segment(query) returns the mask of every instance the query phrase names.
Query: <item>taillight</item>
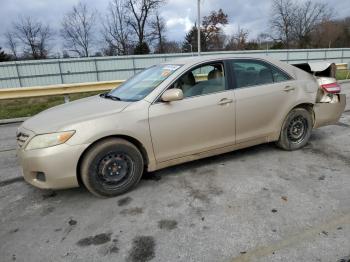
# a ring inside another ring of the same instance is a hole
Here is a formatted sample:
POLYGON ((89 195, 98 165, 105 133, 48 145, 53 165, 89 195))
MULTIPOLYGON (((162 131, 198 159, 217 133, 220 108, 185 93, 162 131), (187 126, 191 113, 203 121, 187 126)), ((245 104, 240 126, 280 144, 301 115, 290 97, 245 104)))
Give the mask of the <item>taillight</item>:
POLYGON ((321 85, 321 88, 325 90, 326 92, 331 93, 339 93, 341 92, 341 88, 339 84, 335 82, 336 83, 325 84, 321 85))

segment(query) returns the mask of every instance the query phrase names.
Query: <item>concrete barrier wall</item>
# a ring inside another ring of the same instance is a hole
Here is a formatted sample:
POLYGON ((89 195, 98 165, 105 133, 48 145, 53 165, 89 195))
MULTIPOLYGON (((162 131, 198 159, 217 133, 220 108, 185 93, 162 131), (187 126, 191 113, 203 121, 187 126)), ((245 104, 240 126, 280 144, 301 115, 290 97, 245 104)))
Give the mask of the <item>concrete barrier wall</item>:
MULTIPOLYGON (((179 54, 149 55, 82 58, 56 59, 22 61, 14 62, 6 62, 0 63, 0 88, 40 86, 105 81, 126 79, 143 69, 152 65, 166 61, 170 61, 182 57, 188 57, 197 54, 185 53, 179 54)), ((343 48, 341 49, 304 49, 282 50, 233 51, 221 52, 212 52, 202 53, 206 55, 231 54, 238 57, 254 55, 263 56, 270 56, 276 59, 292 63, 327 60, 337 63, 350 63, 350 48, 343 48)))

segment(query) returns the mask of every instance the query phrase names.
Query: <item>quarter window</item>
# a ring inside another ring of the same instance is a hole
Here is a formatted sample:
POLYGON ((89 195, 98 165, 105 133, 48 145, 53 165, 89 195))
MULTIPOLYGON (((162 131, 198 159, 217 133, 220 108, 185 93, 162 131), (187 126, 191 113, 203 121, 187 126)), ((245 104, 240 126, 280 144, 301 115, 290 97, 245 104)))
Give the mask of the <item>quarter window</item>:
POLYGON ((242 87, 246 87, 258 85, 271 84, 276 82, 280 82, 289 80, 290 78, 289 76, 280 70, 266 63, 260 61, 238 60, 236 61, 230 61, 231 65, 232 65, 236 80, 237 86, 238 88, 242 87))
POLYGON ((272 72, 274 80, 274 82, 281 82, 290 80, 290 78, 287 74, 276 68, 272 68, 272 72))

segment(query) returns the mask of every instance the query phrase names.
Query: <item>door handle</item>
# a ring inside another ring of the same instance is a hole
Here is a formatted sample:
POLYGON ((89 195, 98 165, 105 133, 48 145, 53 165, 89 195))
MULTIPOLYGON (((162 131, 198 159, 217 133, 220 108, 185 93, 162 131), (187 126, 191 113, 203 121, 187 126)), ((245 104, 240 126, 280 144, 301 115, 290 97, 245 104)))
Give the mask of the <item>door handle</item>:
POLYGON ((224 98, 222 99, 218 102, 218 105, 223 105, 228 104, 233 102, 233 99, 224 98))
POLYGON ((291 86, 287 86, 285 87, 284 87, 283 91, 287 92, 295 90, 295 88, 291 86))

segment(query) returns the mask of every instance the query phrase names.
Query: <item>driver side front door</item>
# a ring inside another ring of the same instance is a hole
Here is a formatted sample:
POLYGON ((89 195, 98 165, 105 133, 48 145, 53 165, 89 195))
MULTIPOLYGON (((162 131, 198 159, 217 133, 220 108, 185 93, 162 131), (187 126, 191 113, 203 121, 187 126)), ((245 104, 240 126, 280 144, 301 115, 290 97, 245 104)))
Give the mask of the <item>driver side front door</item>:
POLYGON ((192 73, 196 79, 194 85, 190 88, 196 92, 185 92, 185 96, 182 100, 170 102, 165 102, 159 101, 153 104, 149 108, 149 123, 154 151, 157 162, 162 162, 198 153, 235 144, 235 101, 234 92, 229 86, 227 80, 223 62, 215 62, 210 64, 206 64, 195 68, 186 73, 192 73), (212 77, 214 70, 216 77, 212 77))

